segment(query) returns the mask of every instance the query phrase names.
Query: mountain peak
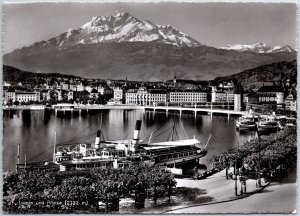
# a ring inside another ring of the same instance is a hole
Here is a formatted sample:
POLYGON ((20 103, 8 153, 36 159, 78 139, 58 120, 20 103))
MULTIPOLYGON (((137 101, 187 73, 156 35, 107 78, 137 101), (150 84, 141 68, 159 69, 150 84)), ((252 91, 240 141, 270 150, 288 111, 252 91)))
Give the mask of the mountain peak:
POLYGON ((266 46, 266 44, 261 42, 259 42, 253 45, 263 46, 266 46))
POLYGON ((200 43, 188 35, 169 25, 165 26, 156 25, 148 20, 143 20, 141 21, 128 13, 116 11, 109 17, 101 16, 93 17, 90 21, 81 26, 81 28, 75 30, 71 29, 64 33, 40 45, 41 46, 50 46, 59 49, 63 49, 81 44, 115 43, 124 42, 153 42, 170 44, 176 46, 186 46, 191 47, 200 46, 200 43))
POLYGON ((247 52, 264 53, 270 53, 289 52, 295 52, 289 45, 279 46, 278 45, 273 47, 269 46, 264 43, 260 42, 250 45, 241 44, 233 45, 227 45, 223 47, 220 47, 220 49, 233 50, 244 52, 247 51, 247 52))
POLYGON ((112 15, 112 17, 117 18, 119 18, 125 15, 131 15, 129 13, 123 12, 119 12, 117 9, 112 15))

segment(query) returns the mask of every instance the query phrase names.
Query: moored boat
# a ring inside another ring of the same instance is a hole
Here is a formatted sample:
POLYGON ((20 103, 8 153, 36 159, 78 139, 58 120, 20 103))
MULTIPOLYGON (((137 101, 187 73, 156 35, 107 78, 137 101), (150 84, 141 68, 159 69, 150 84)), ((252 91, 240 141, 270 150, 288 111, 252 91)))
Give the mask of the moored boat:
MULTIPOLYGON (((101 130, 98 130, 95 142, 89 143, 74 144, 54 146, 53 161, 47 164, 56 164, 60 171, 75 170, 79 170, 91 168, 104 167, 123 168, 130 165, 130 164, 141 163, 152 165, 167 166, 186 162, 204 157, 207 153, 206 147, 203 147, 200 143, 200 141, 194 138, 190 139, 151 143, 149 138, 148 142, 140 140, 139 135, 141 127, 141 121, 137 120, 133 139, 105 141, 101 130)), ((46 169, 45 163, 38 166, 32 166, 33 167, 38 167, 42 169, 44 165, 46 169)), ((32 165, 28 164, 27 163, 27 167, 32 165)))
POLYGON ((285 127, 297 127, 297 119, 293 117, 287 117, 286 120, 285 127))
POLYGON ((261 117, 258 123, 258 131, 264 131, 268 130, 273 131, 278 130, 279 126, 279 124, 275 117, 273 116, 261 116, 261 117))
POLYGON ((236 128, 241 131, 248 130, 256 130, 257 128, 257 118, 255 116, 248 114, 250 115, 246 115, 239 118, 236 123, 236 128))

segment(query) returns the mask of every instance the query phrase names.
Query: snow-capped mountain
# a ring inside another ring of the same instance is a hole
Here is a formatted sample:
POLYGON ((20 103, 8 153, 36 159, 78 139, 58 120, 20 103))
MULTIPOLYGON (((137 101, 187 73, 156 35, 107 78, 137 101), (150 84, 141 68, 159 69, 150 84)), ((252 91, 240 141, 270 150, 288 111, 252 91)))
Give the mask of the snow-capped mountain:
POLYGON ((228 45, 224 47, 220 47, 220 49, 233 50, 244 52, 245 51, 259 53, 270 53, 289 52, 296 52, 290 46, 286 45, 282 46, 278 46, 272 47, 260 42, 261 43, 258 43, 250 45, 228 45))
POLYGON ((98 17, 93 17, 91 21, 83 25, 78 30, 70 29, 66 32, 61 34, 57 37, 51 39, 46 42, 44 41, 39 43, 40 46, 56 47, 57 48, 62 49, 80 44, 92 44, 116 42, 152 42, 152 41, 165 43, 180 46, 184 46, 193 47, 201 45, 200 43, 191 37, 169 25, 166 26, 156 25, 146 19, 141 21, 127 13, 122 13, 116 12, 109 17, 100 16, 98 17))
MULTIPOLYGON (((123 79, 127 77, 131 80, 145 80, 159 81, 172 79, 175 74, 182 79, 208 80, 220 76, 230 75, 248 69, 271 63, 283 61, 293 61, 296 57, 296 52, 290 52, 289 46, 269 48, 265 45, 258 44, 250 49, 256 52, 239 52, 232 50, 221 50, 201 44, 189 36, 169 25, 165 26, 156 25, 146 20, 139 20, 127 13, 116 13, 109 17, 95 17, 91 20, 77 29, 71 29, 46 41, 41 41, 30 46, 17 49, 3 56, 4 65, 12 66, 27 71, 47 73, 55 73, 70 74, 85 77, 101 79, 123 79), (263 55, 258 52, 263 52, 271 49, 277 53, 267 53, 263 55)), ((240 49, 245 47, 241 45, 240 49)))
POLYGON ((286 45, 282 46, 277 46, 273 47, 270 51, 270 53, 287 52, 295 52, 294 48, 293 50, 289 45, 286 45))

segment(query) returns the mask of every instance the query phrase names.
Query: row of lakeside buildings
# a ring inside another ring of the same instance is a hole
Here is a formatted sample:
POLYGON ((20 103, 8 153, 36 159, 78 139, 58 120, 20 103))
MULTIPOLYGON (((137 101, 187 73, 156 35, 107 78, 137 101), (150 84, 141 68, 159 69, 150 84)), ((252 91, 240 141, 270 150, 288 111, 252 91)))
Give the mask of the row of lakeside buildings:
POLYGON ((28 103, 29 101, 35 102, 48 101, 53 100, 58 102, 63 100, 66 101, 71 101, 94 100, 94 101, 101 96, 106 97, 110 104, 147 105, 182 105, 187 104, 191 105, 195 104, 214 103, 230 104, 234 110, 240 110, 244 107, 254 104, 266 105, 270 105, 277 108, 284 108, 292 111, 296 111, 297 100, 293 94, 289 93, 285 95, 283 89, 279 86, 274 85, 270 86, 263 86, 255 92, 253 91, 244 92, 234 91, 233 88, 224 90, 216 87, 211 87, 201 90, 166 89, 147 89, 146 87, 142 87, 134 89, 104 87, 83 89, 81 91, 63 88, 56 85, 52 85, 47 89, 35 89, 32 91, 20 90, 16 90, 13 88, 4 89, 3 101, 4 105, 15 101, 28 103))

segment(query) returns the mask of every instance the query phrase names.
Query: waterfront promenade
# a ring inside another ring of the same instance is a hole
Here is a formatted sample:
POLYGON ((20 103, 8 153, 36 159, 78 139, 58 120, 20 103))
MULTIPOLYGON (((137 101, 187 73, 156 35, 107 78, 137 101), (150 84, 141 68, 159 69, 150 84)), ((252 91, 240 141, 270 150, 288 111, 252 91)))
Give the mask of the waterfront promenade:
POLYGON ((184 179, 176 179, 177 184, 176 187, 191 188, 196 188, 200 189, 204 192, 198 196, 199 200, 203 197, 208 197, 212 198, 212 201, 206 202, 202 202, 191 204, 178 204, 171 206, 164 206, 155 208, 135 210, 135 213, 175 214, 184 214, 188 213, 192 214, 196 214, 200 213, 205 214, 229 213, 233 214, 238 213, 292 213, 296 208, 296 197, 297 193, 296 178, 296 167, 294 167, 289 170, 287 175, 283 176, 272 182, 265 182, 262 178, 262 187, 256 188, 256 179, 247 179, 247 194, 240 196, 240 181, 238 181, 237 187, 238 196, 235 195, 235 181, 231 179, 226 179, 225 170, 217 173, 202 180, 184 179))
MULTIPOLYGON (((297 167, 294 167, 289 170, 287 175, 283 176, 272 182, 268 183, 262 181, 263 188, 256 188, 256 180, 247 180, 247 196, 234 196, 234 180, 226 180, 225 175, 225 171, 220 172, 206 179, 198 181, 177 179, 177 187, 194 187, 203 189, 207 191, 206 196, 210 196, 214 198, 214 201, 206 204, 202 204, 191 206, 177 206, 164 212, 165 213, 194 213, 192 214, 201 213, 279 213, 293 213, 296 209, 296 199, 297 195, 296 176, 297 167)), ((240 182, 238 182, 238 194, 240 194, 240 182)))

